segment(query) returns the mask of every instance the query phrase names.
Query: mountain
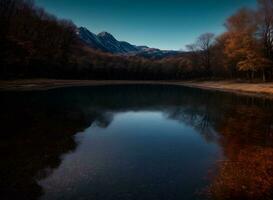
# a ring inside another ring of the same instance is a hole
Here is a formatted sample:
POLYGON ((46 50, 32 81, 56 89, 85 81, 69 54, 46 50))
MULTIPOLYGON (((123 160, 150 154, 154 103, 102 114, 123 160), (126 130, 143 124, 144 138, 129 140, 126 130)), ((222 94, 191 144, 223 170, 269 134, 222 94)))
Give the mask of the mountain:
POLYGON ((106 32, 102 32, 97 35, 91 32, 87 29, 83 27, 79 27, 81 28, 78 28, 77 34, 82 41, 87 44, 91 48, 115 54, 124 54, 135 53, 139 51, 141 49, 136 46, 134 45, 129 44, 131 43, 116 40, 111 34, 106 32))
POLYGON ((98 36, 88 30, 88 29, 81 27, 79 29, 78 27, 77 33, 78 37, 85 43, 90 47, 94 49, 104 51, 108 51, 108 50, 104 45, 98 36))
POLYGON ((118 41, 114 36, 107 32, 102 32, 98 34, 97 35, 93 33, 86 28, 82 27, 81 27, 77 29, 77 34, 78 36, 85 44, 94 49, 114 54, 130 55, 135 56, 141 56, 141 57, 157 59, 176 55, 180 53, 179 51, 170 51, 162 50, 154 48, 150 48, 146 46, 136 46, 124 41, 118 41))

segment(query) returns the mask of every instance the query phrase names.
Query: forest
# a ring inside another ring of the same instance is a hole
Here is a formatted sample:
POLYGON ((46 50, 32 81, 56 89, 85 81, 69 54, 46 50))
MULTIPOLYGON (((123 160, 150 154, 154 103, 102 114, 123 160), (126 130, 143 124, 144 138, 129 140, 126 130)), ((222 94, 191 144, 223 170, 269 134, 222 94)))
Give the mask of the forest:
POLYGON ((0 33, 0 79, 39 78, 72 79, 117 80, 177 80, 200 79, 237 79, 267 81, 273 81, 273 0, 258 0, 256 9, 242 8, 223 22, 225 27, 225 32, 218 36, 213 33, 205 33, 200 35, 193 44, 187 45, 187 51, 180 55, 158 59, 150 59, 134 56, 123 56, 100 52, 90 48, 80 41, 76 34, 77 27, 72 21, 60 19, 48 13, 43 9, 36 6, 34 1, 28 0, 0 0, 0 9, 0 33))

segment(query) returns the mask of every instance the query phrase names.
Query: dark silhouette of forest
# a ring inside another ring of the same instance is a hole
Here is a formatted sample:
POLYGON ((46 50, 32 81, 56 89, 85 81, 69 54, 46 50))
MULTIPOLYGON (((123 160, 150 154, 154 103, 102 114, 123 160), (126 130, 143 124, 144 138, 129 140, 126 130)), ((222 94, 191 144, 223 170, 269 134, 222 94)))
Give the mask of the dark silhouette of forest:
POLYGON ((200 78, 230 78, 257 79, 265 81, 273 79, 273 0, 259 0, 257 9, 242 8, 225 21, 226 32, 217 36, 212 33, 202 34, 194 43, 187 46, 188 51, 181 55, 156 60, 133 56, 114 55, 93 50, 81 42, 76 35, 76 27, 71 21, 58 19, 37 6, 30 0, 0 0, 0 7, 0 52, 0 79, 37 78, 75 79, 136 80, 178 80, 200 78))

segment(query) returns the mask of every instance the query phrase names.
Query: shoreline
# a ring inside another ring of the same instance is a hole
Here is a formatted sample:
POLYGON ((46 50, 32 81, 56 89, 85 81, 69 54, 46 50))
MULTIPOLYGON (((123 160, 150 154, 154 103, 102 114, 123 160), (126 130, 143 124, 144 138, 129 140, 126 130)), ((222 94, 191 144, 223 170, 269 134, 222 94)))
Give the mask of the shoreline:
POLYGON ((113 85, 132 84, 152 84, 163 85, 161 84, 170 85, 175 85, 196 88, 208 90, 220 91, 253 96, 264 97, 268 98, 273 99, 273 83, 251 83, 232 81, 132 81, 104 80, 105 81, 97 80, 66 80, 44 79, 21 79, 23 80, 0 81, 0 91, 31 91, 48 90, 58 88, 68 87, 87 86, 113 85))

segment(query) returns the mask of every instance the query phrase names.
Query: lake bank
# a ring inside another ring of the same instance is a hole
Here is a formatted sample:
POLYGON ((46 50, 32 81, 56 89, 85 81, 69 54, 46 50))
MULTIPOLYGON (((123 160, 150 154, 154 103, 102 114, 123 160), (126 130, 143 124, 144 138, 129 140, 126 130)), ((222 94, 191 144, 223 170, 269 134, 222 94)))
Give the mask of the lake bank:
POLYGON ((248 82, 230 81, 190 81, 186 82, 180 82, 181 85, 191 87, 209 90, 215 90, 219 91, 230 92, 238 94, 256 96, 269 98, 273 99, 273 84, 272 82, 266 83, 252 83, 248 82))
POLYGON ((84 86, 107 85, 132 84, 158 84, 179 85, 203 89, 211 90, 215 90, 235 93, 249 95, 261 96, 271 98, 273 98, 273 83, 254 83, 231 81, 119 81, 115 80, 107 81, 85 80, 64 80, 42 79, 26 79, 28 80, 21 79, 23 80, 0 81, 0 90, 18 90, 22 91, 35 90, 45 90, 64 87, 84 86))
POLYGON ((177 84, 181 82, 173 81, 137 81, 115 80, 66 80, 44 79, 21 79, 23 80, 2 81, 0 81, 0 90, 18 90, 22 91, 35 90, 47 90, 57 88, 67 87, 88 86, 110 85, 114 85, 133 84, 177 84))

